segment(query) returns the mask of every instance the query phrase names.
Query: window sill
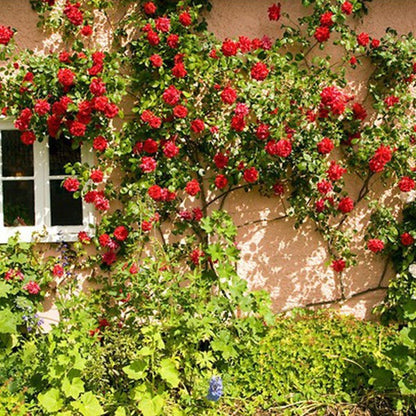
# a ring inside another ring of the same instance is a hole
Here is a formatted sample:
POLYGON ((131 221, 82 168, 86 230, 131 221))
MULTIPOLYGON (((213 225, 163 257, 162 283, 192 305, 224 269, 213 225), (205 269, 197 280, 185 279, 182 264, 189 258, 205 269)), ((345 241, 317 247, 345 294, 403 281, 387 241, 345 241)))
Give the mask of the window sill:
POLYGON ((65 242, 73 242, 78 241, 78 232, 84 231, 90 234, 94 229, 90 226, 57 226, 47 227, 25 226, 19 227, 4 227, 0 229, 0 244, 6 244, 9 238, 14 236, 19 232, 19 241, 24 242, 54 243, 65 242))

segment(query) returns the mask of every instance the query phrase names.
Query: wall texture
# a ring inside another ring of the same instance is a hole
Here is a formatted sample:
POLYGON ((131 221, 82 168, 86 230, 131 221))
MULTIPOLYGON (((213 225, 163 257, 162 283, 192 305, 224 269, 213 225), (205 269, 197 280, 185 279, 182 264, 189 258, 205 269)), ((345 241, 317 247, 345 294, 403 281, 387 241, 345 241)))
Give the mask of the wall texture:
MULTIPOLYGON (((232 214, 239 228, 238 244, 242 251, 242 258, 238 266, 240 274, 247 279, 253 288, 266 288, 271 294, 276 311, 283 311, 297 306, 314 305, 331 305, 346 313, 352 313, 359 317, 371 318, 371 309, 384 298, 384 288, 393 274, 389 265, 375 256, 364 252, 362 237, 369 213, 364 200, 359 204, 345 226, 357 228, 356 247, 358 254, 358 266, 348 269, 344 274, 342 288, 338 277, 328 265, 329 259, 324 242, 312 223, 305 223, 299 230, 294 230, 294 219, 275 220, 284 213, 284 201, 278 198, 269 200, 254 193, 242 192, 230 196, 223 207, 232 214)), ((274 39, 281 34, 280 23, 270 22, 267 18, 267 10, 272 0, 212 0, 213 10, 207 17, 209 28, 220 39, 242 35, 252 38, 267 35, 274 39)), ((0 24, 9 25, 17 29, 16 41, 20 48, 30 48, 40 51, 60 50, 60 38, 44 35, 36 26, 37 17, 31 8, 28 0, 1 0, 0 24)), ((400 34, 416 30, 416 0, 377 0, 369 5, 370 13, 360 22, 352 22, 357 31, 364 30, 374 37, 381 37, 387 27, 394 27, 400 34)), ((352 82, 353 91, 359 98, 364 96, 366 80, 370 72, 370 67, 365 65, 354 70, 349 70, 348 77, 352 82)), ((301 6, 300 1, 281 0, 283 10, 295 18, 309 11, 301 6)), ((401 204, 398 195, 390 195, 383 191, 382 185, 376 183, 373 187, 375 193, 380 194, 390 204, 397 206, 401 204)), ((102 47, 106 47, 112 38, 104 29, 99 39, 102 47)), ((356 181, 346 181, 357 185, 347 190, 353 195, 358 195, 359 185, 356 181)), ((335 63, 339 59, 334 49, 330 52, 335 63)), ((48 316, 54 320, 52 309, 48 316)))

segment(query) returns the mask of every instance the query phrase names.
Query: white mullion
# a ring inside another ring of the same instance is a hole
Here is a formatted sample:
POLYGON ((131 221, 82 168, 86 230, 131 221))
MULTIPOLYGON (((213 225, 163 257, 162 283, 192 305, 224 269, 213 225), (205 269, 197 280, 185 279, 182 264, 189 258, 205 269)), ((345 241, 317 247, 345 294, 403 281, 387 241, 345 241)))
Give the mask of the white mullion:
MULTIPOLYGON (((90 224, 95 225, 95 218, 94 211, 91 204, 87 204, 82 197, 82 211, 83 225, 86 232, 90 224)), ((86 144, 81 144, 81 162, 86 163, 91 167, 94 163, 94 157, 93 150, 91 146, 87 147, 86 144)))
POLYGON ((1 230, 4 226, 4 220, 3 201, 3 187, 2 168, 3 164, 2 159, 2 130, 0 130, 0 228, 1 230))
POLYGON ((48 176, 49 165, 48 150, 46 140, 42 142, 37 141, 33 144, 34 148, 34 176, 35 198, 35 224, 37 227, 50 226, 50 215, 49 180, 48 176))

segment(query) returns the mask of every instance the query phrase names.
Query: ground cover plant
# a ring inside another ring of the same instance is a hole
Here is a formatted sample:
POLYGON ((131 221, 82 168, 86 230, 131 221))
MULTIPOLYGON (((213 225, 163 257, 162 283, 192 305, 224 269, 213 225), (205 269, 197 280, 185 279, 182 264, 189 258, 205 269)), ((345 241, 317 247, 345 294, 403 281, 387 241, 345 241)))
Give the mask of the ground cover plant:
POLYGON ((155 2, 86 0, 80 3, 31 0, 43 28, 63 35, 62 49, 44 55, 14 50, 14 29, 0 26, 1 57, 4 61, 0 97, 3 115, 12 118, 24 144, 31 147, 36 140, 70 140, 73 146, 92 147, 96 156, 94 164, 70 164, 62 187, 95 208, 99 219, 90 233, 81 232, 77 243, 56 247, 60 255, 52 258, 35 254, 33 246, 13 239, 1 249, 0 316, 1 380, 0 401, 4 414, 114 415, 249 414, 412 414, 415 410, 415 360, 414 239, 416 235, 412 197, 415 189, 413 160, 416 128, 414 97, 416 41, 412 35, 400 36, 390 28, 382 39, 371 39, 367 33, 355 33, 349 22, 365 14, 368 1, 302 1, 306 14, 295 24, 279 4, 271 4, 264 16, 284 29, 280 38, 216 40, 207 30, 203 17, 211 5, 202 1, 155 2), (347 226, 349 213, 366 198, 373 213, 363 248, 392 258, 398 273, 379 312, 386 326, 337 316, 332 313, 298 311, 287 317, 272 315, 267 294, 248 291, 246 283, 235 272, 240 250, 235 245, 236 229, 231 217, 221 209, 230 193, 242 189, 289 202, 284 217, 295 216, 298 226, 310 218, 323 236, 342 285, 342 272, 356 262, 350 244, 355 230, 347 226), (368 83, 368 99, 362 103, 353 96, 345 74, 345 66, 357 66, 368 60, 374 68, 368 83), (403 221, 397 221, 391 208, 383 206, 371 188, 381 180, 388 187, 397 187, 408 199, 403 221), (54 288, 61 320, 48 334, 40 331, 36 311, 54 288), (98 19, 115 34, 112 49, 102 50, 94 40, 99 32, 98 19), (344 53, 343 61, 336 66, 324 53, 314 57, 313 50, 324 48, 334 42, 344 53), (347 173, 362 184, 357 200, 352 200, 345 185, 347 173), (88 294, 79 293, 82 269, 94 269, 88 294), (114 118, 123 118, 124 107, 132 113, 121 128, 115 128, 114 118))

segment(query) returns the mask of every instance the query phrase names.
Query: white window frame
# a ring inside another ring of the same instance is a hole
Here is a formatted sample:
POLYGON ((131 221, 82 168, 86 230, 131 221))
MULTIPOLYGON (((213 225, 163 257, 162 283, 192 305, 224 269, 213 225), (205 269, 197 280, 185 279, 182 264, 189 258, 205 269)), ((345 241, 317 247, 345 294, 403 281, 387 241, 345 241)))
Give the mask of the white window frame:
MULTIPOLYGON (((82 205, 83 225, 73 225, 51 226, 50 180, 63 179, 69 175, 49 175, 49 146, 47 136, 42 142, 36 141, 33 145, 33 157, 34 173, 33 177, 34 185, 34 204, 35 226, 4 227, 3 199, 3 188, 1 142, 0 143, 0 244, 7 243, 8 239, 19 232, 19 240, 23 242, 30 242, 35 241, 52 243, 64 241, 68 242, 77 241, 79 231, 91 231, 94 227, 94 211, 90 204, 86 204, 82 199, 82 205)), ((94 160, 92 148, 87 149, 85 145, 81 147, 81 162, 92 165, 94 160)), ((0 140, 3 130, 16 130, 13 121, 4 119, 0 121, 0 140)))

